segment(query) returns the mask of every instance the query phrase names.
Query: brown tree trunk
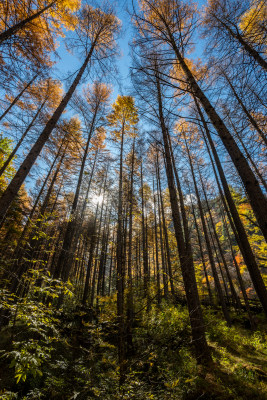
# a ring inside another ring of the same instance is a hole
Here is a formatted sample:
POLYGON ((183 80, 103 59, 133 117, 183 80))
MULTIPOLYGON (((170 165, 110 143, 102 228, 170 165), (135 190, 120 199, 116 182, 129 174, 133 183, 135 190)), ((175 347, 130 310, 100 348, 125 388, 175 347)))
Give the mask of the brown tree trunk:
POLYGON ((75 233, 78 240, 79 232, 76 232, 77 221, 77 217, 76 213, 84 171, 85 165, 86 160, 88 155, 89 147, 93 132, 96 118, 98 110, 98 107, 96 107, 95 113, 94 113, 85 148, 83 156, 77 184, 71 210, 69 219, 63 242, 62 249, 58 258, 57 273, 61 275, 64 281, 68 280, 71 268, 73 256, 71 250, 75 233))
POLYGON ((8 107, 0 117, 0 122, 8 113, 21 97, 23 94, 31 85, 35 80, 38 77, 39 73, 36 73, 33 78, 28 82, 20 92, 14 99, 8 107))
POLYGON ((123 179, 123 161, 124 139, 124 122, 123 124, 121 134, 120 159, 119 185, 118 208, 118 214, 117 237, 116 249, 117 267, 117 307, 118 329, 119 329, 118 336, 118 353, 120 373, 120 384, 124 383, 125 377, 125 366, 126 359, 125 336, 124 306, 124 260, 123 237, 123 185, 122 187, 123 179))
POLYGON ((261 67, 267 71, 267 63, 261 56, 258 51, 255 50, 242 36, 239 32, 238 26, 234 26, 236 32, 229 26, 217 16, 215 16, 215 17, 220 24, 224 27, 233 38, 237 40, 240 44, 246 51, 261 67))
POLYGON ((226 74, 227 73, 223 72, 223 75, 228 83, 234 95, 242 109, 251 124, 255 129, 258 133, 261 138, 267 147, 267 138, 263 131, 260 128, 257 122, 252 116, 251 114, 247 109, 245 105, 237 93, 229 78, 226 74))
POLYGON ((65 109, 73 94, 77 87, 88 64, 91 58, 94 49, 96 44, 96 40, 92 45, 90 50, 86 57, 86 58, 71 86, 52 116, 44 129, 28 154, 10 183, 0 199, 0 227, 3 224, 5 217, 7 211, 11 204, 15 198, 20 188, 40 153, 47 141, 52 131, 55 127, 58 121, 65 109))
POLYGON ((16 145, 11 153, 7 159, 4 163, 0 170, 0 176, 4 173, 6 169, 14 157, 20 147, 20 146, 30 130, 34 124, 37 118, 45 104, 45 102, 44 101, 33 118, 31 122, 26 129, 16 145))
POLYGON ((267 201, 259 185, 259 184, 246 159, 240 150, 233 137, 220 117, 198 84, 180 52, 170 31, 170 41, 177 58, 186 76, 193 97, 196 96, 199 100, 221 139, 231 159, 237 170, 246 190, 250 203, 252 207, 261 230, 267 242, 267 214, 265 211, 267 208, 267 201))
MULTIPOLYGON (((205 136, 203 132, 204 141, 207 138, 217 167, 223 188, 226 200, 228 204, 230 212, 232 216, 234 224, 234 232, 236 232, 236 236, 238 244, 245 262, 249 271, 255 290, 260 300, 264 310, 267 315, 267 291, 260 272, 249 242, 247 236, 245 229, 239 215, 231 194, 230 190, 219 159, 216 149, 213 142, 206 122, 199 106, 196 101, 196 105, 205 131, 205 136)), ((209 149, 206 142, 206 145, 209 152, 209 149)), ((217 176, 215 173, 215 177, 217 176)))
POLYGON ((156 256, 156 277, 157 297, 157 302, 159 306, 161 300, 160 281, 159 261, 158 254, 158 234, 157 217, 156 212, 157 208, 156 195, 154 188, 154 179, 153 182, 153 187, 154 207, 154 226, 155 236, 155 240, 156 252, 155 250, 156 256))
POLYGON ((182 272, 186 295, 189 312, 193 340, 196 357, 198 362, 203 363, 210 362, 211 358, 208 346, 206 341, 204 323, 198 292, 196 281, 192 254, 184 239, 182 226, 174 178, 172 164, 168 135, 164 118, 160 82, 158 72, 155 70, 159 119, 163 138, 166 161, 166 172, 168 184, 175 234, 179 254, 180 264, 182 272))
POLYGON ((204 255, 201 238, 199 229, 197 221, 194 206, 191 198, 190 196, 191 202, 191 206, 194 219, 198 240, 201 258, 201 259, 203 266, 206 283, 208 291, 209 297, 211 304, 213 304, 213 298, 210 284, 207 272, 207 269, 204 255))
POLYGON ((202 223, 203 232, 205 237, 206 244, 208 252, 210 263, 212 270, 216 289, 225 319, 230 326, 231 320, 224 298, 221 286, 219 280, 214 259, 211 245, 208 233, 207 225, 206 224, 203 210, 197 185, 192 161, 187 144, 185 139, 186 148, 189 161, 191 170, 191 174, 192 176, 195 189, 195 193, 197 198, 198 206, 202 223))
POLYGON ((173 297, 175 300, 175 291, 174 286, 172 269, 171 260, 171 256, 170 251, 168 234, 166 222, 164 206, 163 202, 163 198, 161 188, 161 181, 158 163, 158 152, 157 155, 157 166, 158 176, 159 194, 161 206, 161 210, 163 226, 165 240, 167 261, 169 278, 170 281, 171 291, 173 297))
POLYGON ((142 240, 143 258, 143 262, 144 282, 144 289, 145 297, 149 298, 148 297, 148 261, 147 242, 146 238, 145 219, 145 215, 144 211, 145 207, 144 197, 143 184, 143 165, 141 160, 141 175, 140 173, 141 181, 141 197, 142 217, 142 240))
POLYGON ((203 192, 204 194, 205 199, 207 208, 213 231, 214 236, 217 243, 218 248, 221 258, 223 262, 224 268, 226 272, 233 300, 236 304, 239 309, 241 306, 240 300, 238 296, 234 287, 230 273, 221 245, 216 229, 211 211, 207 197, 207 196, 203 181, 202 176, 199 169, 199 174, 203 192))
POLYGON ((134 176, 135 154, 135 137, 133 141, 132 152, 131 168, 130 177, 129 204, 129 223, 128 246, 128 268, 127 291, 127 310, 126 314, 127 316, 127 325, 126 329, 127 337, 127 354, 128 356, 132 355, 133 351, 132 328, 134 316, 133 301, 133 285, 132 262, 132 246, 133 224, 133 190, 134 176))
POLYGON ((46 11, 51 8, 55 3, 56 5, 57 0, 53 0, 55 1, 50 2, 47 6, 35 13, 23 20, 9 28, 5 31, 0 34, 0 44, 14 35, 28 24, 33 21, 41 15, 46 11))

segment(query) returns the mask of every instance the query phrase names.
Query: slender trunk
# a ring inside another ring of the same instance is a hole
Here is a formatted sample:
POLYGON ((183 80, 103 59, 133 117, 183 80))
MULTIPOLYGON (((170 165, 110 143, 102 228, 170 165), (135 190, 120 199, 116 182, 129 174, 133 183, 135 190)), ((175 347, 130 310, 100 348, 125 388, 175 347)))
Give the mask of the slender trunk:
POLYGON ((155 235, 156 255, 156 276, 157 296, 157 302, 159 306, 161 300, 160 281, 159 261, 158 254, 158 236, 157 217, 156 213, 157 207, 156 194, 154 188, 154 181, 153 179, 153 184, 154 210, 154 225, 155 235))
POLYGON ((243 48, 261 67, 267 71, 267 63, 261 56, 258 51, 255 50, 243 37, 239 32, 239 29, 235 25, 236 31, 234 33, 233 29, 217 16, 215 16, 215 17, 219 23, 223 26, 234 39, 236 39, 243 48))
POLYGON ((33 21, 40 16, 46 11, 50 9, 55 3, 56 5, 57 0, 51 1, 48 5, 37 12, 33 14, 16 24, 9 28, 5 31, 0 34, 0 44, 14 35, 20 30, 22 29, 28 24, 33 21))
POLYGON ((14 99, 8 107, 0 117, 0 122, 8 113, 21 97, 23 94, 31 85, 35 80, 38 77, 39 73, 37 73, 24 87, 20 92, 14 99))
POLYGON ((66 231, 61 251, 58 260, 57 271, 61 274, 64 281, 67 281, 71 268, 73 256, 72 255, 71 250, 75 233, 79 235, 76 231, 77 221, 77 217, 76 213, 80 192, 84 170, 89 148, 90 143, 94 127, 96 117, 98 109, 97 107, 94 114, 91 125, 87 140, 86 145, 83 156, 77 184, 74 198, 66 231))
POLYGON ((216 229, 211 211, 207 197, 203 181, 202 176, 199 169, 199 174, 203 192, 204 194, 205 199, 207 208, 209 215, 214 236, 217 243, 220 255, 223 262, 224 268, 226 272, 231 291, 233 300, 240 309, 241 305, 240 300, 239 298, 234 287, 230 273, 221 245, 216 229))
POLYGON ((188 83, 191 89, 193 98, 195 95, 201 103, 205 111, 218 133, 232 161, 236 168, 243 183, 251 205, 261 230, 267 242, 267 214, 265 210, 267 209, 267 200, 260 187, 259 183, 249 165, 230 132, 198 84, 180 52, 170 31, 170 41, 177 58, 184 72, 187 77, 188 83))
POLYGON ((222 211, 222 216, 223 222, 227 235, 229 243, 233 261, 237 275, 239 284, 240 286, 243 297, 248 315, 252 331, 253 330, 254 330, 256 326, 255 325, 254 319, 250 309, 249 300, 246 291, 244 283, 238 264, 236 260, 236 256, 232 245, 232 242, 230 234, 224 215, 222 211))
POLYGON ((124 383, 125 375, 125 332, 124 309, 124 262, 123 239, 123 173, 123 161, 124 139, 124 121, 123 123, 121 133, 120 159, 119 180, 118 214, 117 237, 116 253, 117 259, 117 312, 119 333, 118 338, 118 353, 120 373, 120 384, 124 383))
POLYGON ((210 284, 208 275, 207 270, 204 254, 202 244, 200 233, 196 217, 195 211, 191 197, 190 197, 193 216, 196 229, 198 240, 200 252, 202 264, 203 266, 206 283, 210 300, 211 304, 213 304, 213 298, 210 284))
POLYGON ((158 72, 156 72, 157 98, 158 102, 159 120, 163 138, 166 161, 166 172, 168 184, 175 234, 179 254, 180 264, 182 272, 188 306, 193 340, 197 361, 201 363, 210 362, 211 358, 208 346, 206 341, 204 323, 198 292, 195 275, 192 253, 184 240, 181 220, 173 172, 172 163, 167 131, 164 118, 160 82, 158 72))
POLYGON ((81 214, 81 219, 83 219, 85 214, 85 211, 87 203, 90 190, 93 176, 94 175, 95 167, 98 155, 98 151, 97 149, 95 156, 91 172, 90 177, 87 188, 86 194, 84 200, 82 209, 81 214))
POLYGON ((96 241, 96 227, 97 221, 98 205, 97 204, 97 208, 95 213, 95 217, 93 225, 93 230, 91 234, 89 235, 91 236, 89 254, 89 258, 87 266, 85 283, 84 288, 82 300, 82 304, 85 305, 88 297, 89 291, 89 285, 92 268, 94 253, 96 241))
POLYGON ((157 202, 158 206, 159 224, 159 232, 161 252, 162 275, 163 279, 163 282, 164 296, 166 300, 168 296, 168 284, 166 267, 165 258, 165 254, 163 241, 162 228, 161 208, 160 206, 159 187, 159 176, 158 165, 156 166, 157 172, 157 202))
POLYGON ((52 116, 44 129, 28 154, 23 162, 12 180, 0 199, 0 226, 3 224, 5 217, 6 212, 15 198, 20 188, 27 176, 40 153, 47 141, 51 133, 55 127, 58 121, 65 109, 73 94, 77 87, 88 64, 91 58, 94 49, 96 44, 96 40, 95 40, 83 64, 78 73, 71 86, 52 116))
POLYGON ((18 242, 16 248, 15 247, 13 258, 15 259, 15 263, 18 264, 16 258, 20 256, 19 255, 20 246, 27 232, 38 204, 41 197, 52 172, 56 162, 60 154, 61 148, 62 150, 63 140, 58 151, 53 161, 44 181, 38 194, 35 200, 34 204, 28 217, 22 232, 18 240, 18 242))
POLYGON ((145 224, 145 203, 144 199, 143 180, 143 164, 141 161, 141 197, 142 217, 142 234, 143 254, 143 260, 144 280, 144 289, 145 297, 148 297, 148 259, 146 235, 145 224))
MULTIPOLYGON (((237 241, 241 252, 248 269, 256 292, 260 300, 264 310, 267 315, 267 291, 264 283, 259 269, 253 253, 244 227, 239 215, 235 204, 233 199, 225 176, 215 147, 213 142, 206 122, 199 106, 196 101, 196 105, 205 131, 205 135, 203 132, 203 137, 206 143, 207 148, 209 152, 209 148, 206 141, 206 137, 207 138, 217 167, 223 188, 226 200, 234 223, 234 227, 232 227, 236 233, 237 241)), ((217 177, 217 174, 214 175, 217 177)))
MULTIPOLYGON (((163 198, 161 188, 161 180, 159 170, 159 166, 158 169, 158 176, 159 194, 161 206, 161 210, 163 226, 165 240, 166 250, 167 261, 169 278, 170 281, 171 291, 173 297, 175 300, 175 292, 173 278, 170 249, 169 242, 167 227, 166 222, 164 206, 163 202, 163 198)), ((157 155, 158 157, 158 152, 157 155)))
POLYGON ((267 147, 267 138, 263 131, 260 128, 256 120, 255 120, 247 109, 245 105, 237 93, 229 78, 226 74, 227 73, 223 72, 223 75, 228 83, 234 95, 242 109, 251 124, 255 129, 258 133, 261 138, 267 147))
POLYGON ((205 237, 206 244, 208 252, 210 263, 212 270, 216 289, 222 309, 225 319, 230 326, 231 320, 224 298, 221 286, 219 280, 214 259, 211 245, 208 233, 207 225, 206 224, 203 210, 197 185, 192 161, 186 140, 185 139, 186 148, 189 161, 190 165, 191 173, 195 189, 195 193, 197 198, 198 206, 202 223, 203 232, 205 237))
POLYGON ((23 141, 34 124, 43 107, 45 104, 45 102, 43 102, 39 109, 33 118, 31 122, 26 129, 16 145, 11 153, 3 165, 0 170, 0 176, 4 173, 6 169, 9 165, 12 160, 20 147, 23 141))
POLYGON ((132 283, 133 278, 132 269, 132 246, 133 224, 133 190, 134 176, 135 154, 135 137, 133 141, 132 152, 131 168, 130 179, 129 202, 129 223, 128 246, 128 277, 127 284, 128 282, 127 293, 127 356, 131 355, 133 352, 132 329, 134 315, 133 302, 133 281, 132 283))

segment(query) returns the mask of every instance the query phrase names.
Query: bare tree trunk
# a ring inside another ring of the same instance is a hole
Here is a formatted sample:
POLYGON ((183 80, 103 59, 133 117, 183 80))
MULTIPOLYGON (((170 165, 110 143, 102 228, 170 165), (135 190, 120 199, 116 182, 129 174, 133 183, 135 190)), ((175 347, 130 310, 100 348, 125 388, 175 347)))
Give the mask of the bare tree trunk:
POLYGON ((47 6, 23 20, 9 28, 0 34, 0 44, 14 35, 28 24, 33 21, 41 15, 46 11, 50 9, 55 3, 56 5, 57 0, 54 0, 47 5, 47 6))
MULTIPOLYGON (((159 167, 157 168, 158 172, 158 178, 159 192, 161 207, 162 218, 164 234, 165 238, 166 252, 167 259, 168 271, 171 289, 171 292, 174 299, 175 299, 175 291, 174 286, 172 269, 171 260, 170 250, 169 243, 167 227, 166 222, 163 200, 161 188, 161 180, 160 176, 159 167)), ((158 157, 158 152, 157 155, 158 157)))
POLYGON ((220 117, 198 84, 180 52, 171 33, 170 34, 170 41, 177 58, 187 78, 188 84, 192 92, 192 97, 196 96, 201 103, 205 111, 218 133, 227 151, 241 178, 250 202, 261 230, 267 242, 267 214, 265 211, 267 208, 267 201, 252 170, 251 169, 246 159, 240 150, 233 137, 220 117))
MULTIPOLYGON (((77 224, 77 217, 76 213, 80 192, 85 165, 86 160, 88 155, 89 147, 93 132, 96 118, 98 110, 98 107, 96 107, 95 113, 94 113, 85 148, 83 156, 77 184, 74 198, 71 209, 70 216, 65 234, 61 252, 58 259, 57 272, 58 274, 62 275, 63 280, 67 282, 71 268, 73 257, 71 250, 77 224)), ((77 240, 80 232, 76 232, 77 236, 77 240)))
POLYGON ((124 122, 123 124, 121 134, 120 159, 119 186, 118 211, 117 241, 116 247, 117 265, 117 312, 119 333, 118 338, 118 353, 120 373, 120 384, 124 383, 125 377, 125 364, 126 360, 125 337, 124 305, 124 266, 123 231, 123 185, 122 187, 123 179, 123 161, 124 139, 124 122))
POLYGON ((213 304, 213 298, 210 284, 207 272, 207 269, 204 254, 202 245, 201 238, 197 221, 194 206, 191 197, 192 196, 190 196, 192 212, 193 213, 194 221, 196 229, 198 240, 200 252, 202 262, 205 276, 206 283, 208 291, 211 304, 213 304))
POLYGON ((20 146, 30 130, 34 124, 37 118, 45 104, 45 102, 44 101, 33 118, 31 122, 28 126, 26 130, 24 132, 16 145, 11 153, 7 159, 4 163, 0 170, 0 176, 4 173, 6 169, 14 157, 20 147, 20 146))
POLYGON ((234 39, 236 39, 243 48, 261 67, 267 71, 267 63, 261 56, 258 51, 255 50, 243 37, 239 32, 239 30, 236 25, 235 27, 234 25, 235 31, 218 17, 214 15, 217 20, 228 32, 234 39))
POLYGON ((159 120, 163 138, 166 161, 166 172, 170 197, 174 227, 183 278, 188 306, 194 346, 197 361, 201 363, 206 363, 211 361, 211 358, 208 346, 206 341, 204 323, 195 276, 195 274, 192 253, 189 246, 187 246, 184 238, 176 190, 173 172, 171 156, 167 130, 166 127, 164 118, 160 83, 158 71, 156 71, 157 96, 159 116, 159 120))
POLYGON ((154 188, 154 179, 153 182, 153 187, 154 207, 154 227, 155 233, 156 257, 156 276, 157 296, 157 302, 159 306, 161 300, 160 281, 159 261, 158 254, 158 234, 157 217, 156 213, 157 207, 156 194, 154 188))
POLYGON ((23 183, 44 146, 71 98, 78 85, 87 66, 91 58, 94 49, 96 44, 96 40, 92 45, 90 50, 83 64, 78 73, 71 86, 52 116, 44 129, 28 154, 10 183, 0 199, 0 227, 3 224, 5 217, 7 211, 11 204, 15 198, 20 188, 23 183))
MULTIPOLYGON (((249 242, 247 236, 245 229, 239 215, 231 194, 229 187, 220 162, 216 149, 213 142, 206 122, 199 106, 196 101, 196 105, 205 131, 205 135, 203 132, 203 137, 206 143, 207 148, 209 152, 209 148, 206 141, 206 137, 207 138, 218 170, 227 203, 228 203, 229 209, 233 219, 234 225, 232 228, 236 234, 237 241, 243 257, 248 269, 256 292, 260 300, 264 310, 267 315, 267 291, 260 272, 249 242)), ((217 175, 215 172, 215 178, 217 175)))
POLYGON ((143 181, 143 165, 141 160, 141 176, 140 174, 141 180, 141 193, 142 221, 142 239, 143 255, 143 259, 144 279, 144 289, 145 297, 148 297, 148 259, 146 235, 145 224, 145 204, 144 200, 143 181))
POLYGON ((224 298, 221 286, 219 280, 212 252, 211 244, 209 239, 207 227, 204 216, 204 214, 197 185, 194 172, 192 160, 190 155, 186 140, 185 139, 186 148, 189 161, 194 185, 195 189, 195 193, 197 198, 198 206, 202 223, 203 232, 205 237, 206 244, 208 252, 210 263, 212 270, 216 289, 222 309, 225 319, 230 326, 231 320, 224 298))
POLYGON ((14 99, 8 107, 0 117, 0 122, 8 113, 21 97, 23 94, 31 85, 35 80, 38 77, 39 73, 36 73, 33 78, 28 82, 20 92, 14 99))
POLYGON ((222 73, 229 85, 234 95, 242 109, 251 124, 255 129, 258 133, 261 138, 267 147, 267 138, 263 131, 260 128, 257 122, 252 116, 251 114, 247 109, 245 105, 237 93, 229 78, 225 72, 222 72, 222 73))
POLYGON ((239 309, 241 306, 240 300, 236 293, 229 270, 223 251, 221 245, 216 229, 210 207, 208 201, 203 181, 202 176, 199 169, 199 174, 206 203, 207 208, 209 215, 214 236, 217 243, 220 255, 223 262, 224 268, 226 272, 231 291, 233 300, 236 304, 239 309))
POLYGON ((134 316, 133 301, 133 285, 132 262, 132 246, 133 224, 133 190, 134 176, 135 154, 135 139, 134 137, 132 148, 131 172, 130 175, 129 206, 129 232, 128 239, 129 237, 128 244, 128 264, 127 297, 127 332, 126 330, 127 336, 127 354, 128 356, 132 355, 133 351, 132 328, 134 316))
POLYGON ((163 242, 162 227, 161 210, 160 205, 159 186, 159 179, 158 162, 156 167, 157 173, 157 198, 159 221, 159 227, 161 254, 162 273, 163 281, 164 296, 166 300, 168 297, 168 287, 167 274, 165 260, 165 255, 163 242))

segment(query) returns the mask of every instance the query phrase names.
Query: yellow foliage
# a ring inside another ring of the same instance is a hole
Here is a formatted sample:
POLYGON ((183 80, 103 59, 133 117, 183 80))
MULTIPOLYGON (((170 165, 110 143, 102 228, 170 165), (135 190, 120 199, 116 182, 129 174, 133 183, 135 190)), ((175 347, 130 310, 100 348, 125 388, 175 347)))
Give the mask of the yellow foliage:
POLYGON ((267 9, 267 5, 266 1, 262 0, 252 0, 251 5, 247 12, 243 14, 240 20, 239 27, 242 31, 245 36, 251 41, 258 45, 264 43, 266 36, 266 31, 267 9))

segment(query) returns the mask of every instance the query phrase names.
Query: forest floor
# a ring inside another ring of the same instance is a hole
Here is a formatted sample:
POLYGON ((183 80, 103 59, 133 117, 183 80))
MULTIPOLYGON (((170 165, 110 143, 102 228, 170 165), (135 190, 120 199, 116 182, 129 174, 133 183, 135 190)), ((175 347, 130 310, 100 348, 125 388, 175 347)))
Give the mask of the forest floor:
POLYGON ((127 372, 125 383, 119 388, 119 370, 117 360, 116 298, 106 298, 100 300, 98 315, 90 309, 70 308, 60 312, 47 315, 42 315, 42 307, 38 307, 38 316, 24 308, 14 326, 5 327, 1 334, 0 347, 2 355, 0 359, 0 399, 88 400, 93 399, 114 400, 119 399, 146 400, 150 399, 159 400, 183 399, 188 400, 235 400, 267 400, 267 326, 263 315, 257 315, 258 326, 256 331, 252 332, 246 327, 247 321, 243 315, 232 311, 233 325, 228 327, 219 312, 204 307, 207 336, 213 359, 213 364, 205 368, 197 365, 194 358, 186 307, 163 302, 159 308, 153 305, 149 311, 143 309, 142 301, 138 302, 141 312, 137 312, 132 333, 133 344, 127 365, 127 372))

